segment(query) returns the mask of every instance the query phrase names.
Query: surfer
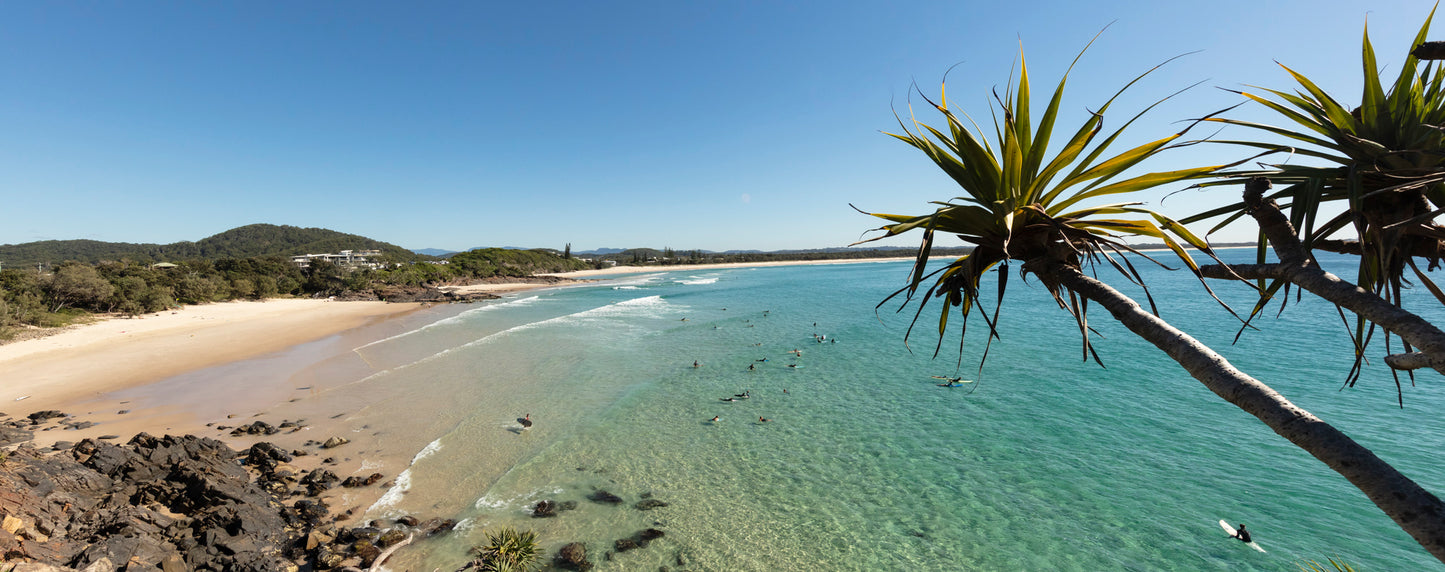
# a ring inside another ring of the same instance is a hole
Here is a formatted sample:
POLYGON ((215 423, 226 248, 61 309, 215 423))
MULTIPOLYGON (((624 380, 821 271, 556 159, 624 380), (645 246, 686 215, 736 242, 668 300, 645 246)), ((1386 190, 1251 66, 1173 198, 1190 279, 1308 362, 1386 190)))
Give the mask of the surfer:
POLYGON ((520 421, 519 419, 521 425, 525 428, 530 428, 533 424, 532 420, 530 420, 530 414, 526 414, 520 421))
POLYGON ((771 420, 760 416, 759 421, 760 422, 768 422, 771 420))
POLYGON ((692 367, 696 368, 700 367, 700 366, 699 362, 695 360, 692 367))
POLYGON ((1252 542, 1250 533, 1246 529, 1245 524, 1241 523, 1238 528, 1238 530, 1234 537, 1239 539, 1243 542, 1248 543, 1252 542))
POLYGON ((754 371, 755 369, 755 364, 750 364, 748 368, 747 367, 748 371, 754 371))

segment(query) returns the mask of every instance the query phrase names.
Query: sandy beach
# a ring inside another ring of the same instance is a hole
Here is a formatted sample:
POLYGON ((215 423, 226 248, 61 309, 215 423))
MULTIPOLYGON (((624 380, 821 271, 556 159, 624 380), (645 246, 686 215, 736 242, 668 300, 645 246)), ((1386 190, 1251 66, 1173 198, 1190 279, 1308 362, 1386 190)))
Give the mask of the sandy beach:
POLYGON ((262 302, 243 301, 195 306, 134 318, 114 318, 74 327, 51 336, 0 345, 0 406, 10 410, 63 409, 100 394, 142 385, 184 373, 270 353, 363 325, 379 318, 412 311, 419 305, 376 302, 337 302, 313 299, 275 299, 262 302))

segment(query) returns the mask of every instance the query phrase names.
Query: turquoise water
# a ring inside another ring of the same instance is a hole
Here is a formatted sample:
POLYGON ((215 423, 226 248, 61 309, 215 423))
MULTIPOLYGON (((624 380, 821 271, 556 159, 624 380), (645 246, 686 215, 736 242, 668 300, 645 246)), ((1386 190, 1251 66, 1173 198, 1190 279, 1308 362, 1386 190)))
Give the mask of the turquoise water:
MULTIPOLYGON (((904 280, 909 265, 899 262, 653 273, 574 287, 529 292, 483 306, 454 310, 444 319, 356 350, 380 371, 361 381, 374 401, 354 416, 375 431, 382 447, 405 452, 412 462, 388 496, 369 510, 371 518, 404 513, 450 516, 463 521, 458 534, 414 544, 388 565, 392 570, 454 569, 491 526, 536 529, 549 552, 570 541, 585 542, 599 570, 981 570, 1295 570, 1295 561, 1340 556, 1363 570, 1422 570, 1442 567, 1341 477, 1219 398, 1096 308, 1091 320, 1105 368, 1082 360, 1077 328, 1037 284, 1012 278, 1001 329, 982 375, 977 370, 985 326, 972 320, 960 370, 956 327, 934 360, 936 311, 928 309, 907 349, 902 338, 913 310, 875 312, 873 307, 904 280), (648 548, 601 558, 615 541, 651 526, 668 534, 648 548), (528 510, 538 499, 579 500, 579 508, 551 519, 532 519, 528 510), (1227 538, 1216 523, 1247 523, 1266 555, 1227 538), (599 487, 627 499, 620 507, 597 504, 584 498, 599 487), (931 376, 957 373, 974 384, 942 389, 931 376), (630 507, 646 493, 670 506, 645 512, 630 507), (526 412, 537 424, 523 431, 515 420, 526 412), (719 400, 747 390, 752 398, 738 403, 719 400)), ((1397 407, 1395 383, 1381 363, 1369 367, 1358 387, 1340 390, 1350 362, 1349 339, 1332 307, 1306 298, 1229 346, 1238 325, 1185 273, 1145 269, 1166 319, 1211 345, 1240 367, 1359 440, 1432 491, 1445 491, 1445 473, 1433 456, 1445 443, 1437 413, 1445 400, 1433 373, 1405 391, 1405 409, 1397 407)), ((1252 299, 1238 287, 1216 286, 1243 312, 1252 299)), ((1330 270, 1349 274, 1350 259, 1327 259, 1330 270)), ((1430 307, 1421 290, 1408 305, 1430 307)), ((1230 258, 1246 261, 1253 251, 1229 251, 1230 258)))

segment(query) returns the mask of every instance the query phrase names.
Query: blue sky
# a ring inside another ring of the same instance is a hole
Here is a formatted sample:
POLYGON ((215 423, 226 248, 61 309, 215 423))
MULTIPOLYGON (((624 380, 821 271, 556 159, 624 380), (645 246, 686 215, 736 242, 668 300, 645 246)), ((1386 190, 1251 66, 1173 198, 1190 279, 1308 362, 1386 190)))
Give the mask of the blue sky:
MULTIPOLYGON (((1154 100, 1201 81, 1130 128, 1137 143, 1176 131, 1180 122, 1239 102, 1219 87, 1292 87, 1276 60, 1307 74, 1345 103, 1359 102, 1360 40, 1367 18, 1382 68, 1396 71, 1433 2, 1400 0, 1379 2, 1228 0, 1207 3, 1137 2, 601 2, 0 3, 0 244, 64 238, 163 243, 200 238, 252 222, 330 228, 416 248, 462 249, 479 246, 758 249, 820 248, 847 245, 877 223, 849 208, 918 214, 958 192, 922 154, 880 132, 897 130, 893 112, 907 113, 912 81, 932 97, 948 67, 951 104, 987 122, 989 92, 1006 87, 1021 41, 1037 93, 1051 89, 1077 51, 1112 22, 1072 73, 1064 106, 1072 125, 1134 76, 1174 55, 1197 51, 1151 75, 1110 111, 1113 126, 1154 100)), ((1194 190, 1161 201, 1163 190, 1139 198, 1177 217, 1236 197, 1194 190)), ((1163 158, 1155 170, 1240 159, 1238 149, 1198 145, 1163 158)), ((1251 228, 1216 234, 1215 240, 1248 240, 1251 228)), ((1235 117, 1276 120, 1246 106, 1235 117)))

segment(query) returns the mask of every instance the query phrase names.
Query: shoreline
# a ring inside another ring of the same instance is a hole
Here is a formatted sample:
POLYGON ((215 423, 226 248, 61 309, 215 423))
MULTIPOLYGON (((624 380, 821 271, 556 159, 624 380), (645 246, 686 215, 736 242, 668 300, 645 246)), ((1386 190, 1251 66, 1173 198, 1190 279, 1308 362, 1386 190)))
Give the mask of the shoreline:
POLYGON ((338 302, 314 299, 274 299, 265 301, 229 302, 195 306, 133 318, 109 318, 67 329, 48 336, 0 345, 0 376, 17 382, 0 385, 0 408, 37 410, 72 407, 98 395, 146 385, 177 375, 265 355, 417 310, 421 305, 377 302, 338 302))

